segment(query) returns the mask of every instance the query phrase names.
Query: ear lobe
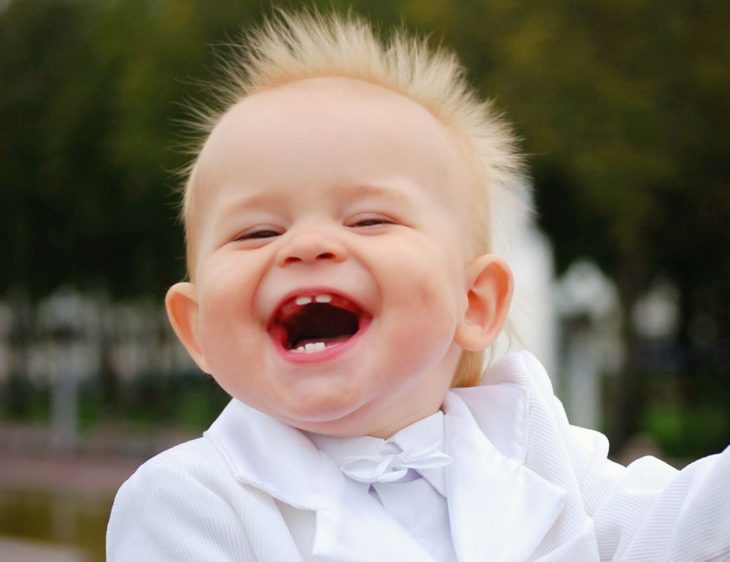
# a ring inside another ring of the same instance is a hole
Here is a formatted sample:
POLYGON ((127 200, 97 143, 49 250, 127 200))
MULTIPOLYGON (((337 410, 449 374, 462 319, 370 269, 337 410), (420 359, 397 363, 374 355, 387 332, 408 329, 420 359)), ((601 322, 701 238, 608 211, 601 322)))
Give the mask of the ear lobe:
POLYGON ((477 258, 469 265, 468 278, 467 306, 462 319, 457 328, 455 336, 455 343, 465 350, 469 351, 480 352, 487 348, 497 337, 505 321, 511 299, 513 288, 513 281, 511 271, 505 262, 501 258, 487 253, 477 258))
POLYGON ((209 372, 207 364, 199 346, 197 325, 198 317, 198 306, 194 284, 187 282, 180 282, 172 286, 167 292, 165 302, 168 318, 178 338, 200 369, 207 373, 209 372))

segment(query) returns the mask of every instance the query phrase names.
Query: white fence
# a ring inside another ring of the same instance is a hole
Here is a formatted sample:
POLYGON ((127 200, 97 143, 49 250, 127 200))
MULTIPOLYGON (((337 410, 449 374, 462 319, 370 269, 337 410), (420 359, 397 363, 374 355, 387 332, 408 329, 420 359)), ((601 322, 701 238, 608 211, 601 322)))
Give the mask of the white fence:
POLYGON ((193 364, 177 341, 169 325, 161 302, 146 300, 113 303, 104 293, 84 294, 70 290, 61 290, 33 305, 22 294, 11 292, 6 301, 0 301, 0 382, 4 381, 12 374, 21 375, 35 382, 52 382, 64 372, 73 372, 75 378, 82 380, 109 369, 121 380, 129 380, 139 375, 153 373, 166 374, 193 369, 193 364))

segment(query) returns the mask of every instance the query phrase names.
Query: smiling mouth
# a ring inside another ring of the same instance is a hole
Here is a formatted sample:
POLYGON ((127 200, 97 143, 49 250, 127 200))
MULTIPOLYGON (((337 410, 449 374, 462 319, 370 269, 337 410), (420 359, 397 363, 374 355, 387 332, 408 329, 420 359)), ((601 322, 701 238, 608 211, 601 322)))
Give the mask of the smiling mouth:
POLYGON ((363 328, 369 317, 358 305, 346 297, 326 293, 309 295, 299 295, 284 302, 276 311, 270 329, 272 336, 289 352, 306 354, 317 353, 348 341, 363 328))

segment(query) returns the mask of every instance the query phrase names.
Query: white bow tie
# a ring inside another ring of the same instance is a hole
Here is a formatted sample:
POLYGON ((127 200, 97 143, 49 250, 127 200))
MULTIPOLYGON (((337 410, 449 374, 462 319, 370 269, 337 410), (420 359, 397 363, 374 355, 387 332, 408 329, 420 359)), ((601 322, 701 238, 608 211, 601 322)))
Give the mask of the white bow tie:
POLYGON ((357 455, 346 456, 339 468, 345 475, 356 481, 366 483, 385 483, 397 481, 404 477, 410 468, 417 470, 439 468, 449 464, 453 461, 450 456, 438 450, 440 441, 430 446, 416 448, 393 454, 357 455))

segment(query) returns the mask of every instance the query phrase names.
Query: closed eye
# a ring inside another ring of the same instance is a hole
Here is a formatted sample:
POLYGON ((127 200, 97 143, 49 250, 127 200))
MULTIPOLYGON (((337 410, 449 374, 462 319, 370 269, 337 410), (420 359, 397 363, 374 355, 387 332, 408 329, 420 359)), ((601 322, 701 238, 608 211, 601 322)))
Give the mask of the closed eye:
POLYGON ((256 230, 243 233, 239 235, 235 239, 236 241, 259 240, 276 237, 280 235, 281 233, 277 231, 268 229, 264 229, 260 230, 256 230))
POLYGON ((260 231, 254 232, 250 234, 245 237, 247 239, 253 239, 268 238, 278 236, 279 234, 278 232, 270 230, 260 231))
POLYGON ((374 227, 384 225, 395 224, 394 221, 387 219, 383 217, 372 217, 358 220, 348 225, 353 228, 363 228, 374 227))

